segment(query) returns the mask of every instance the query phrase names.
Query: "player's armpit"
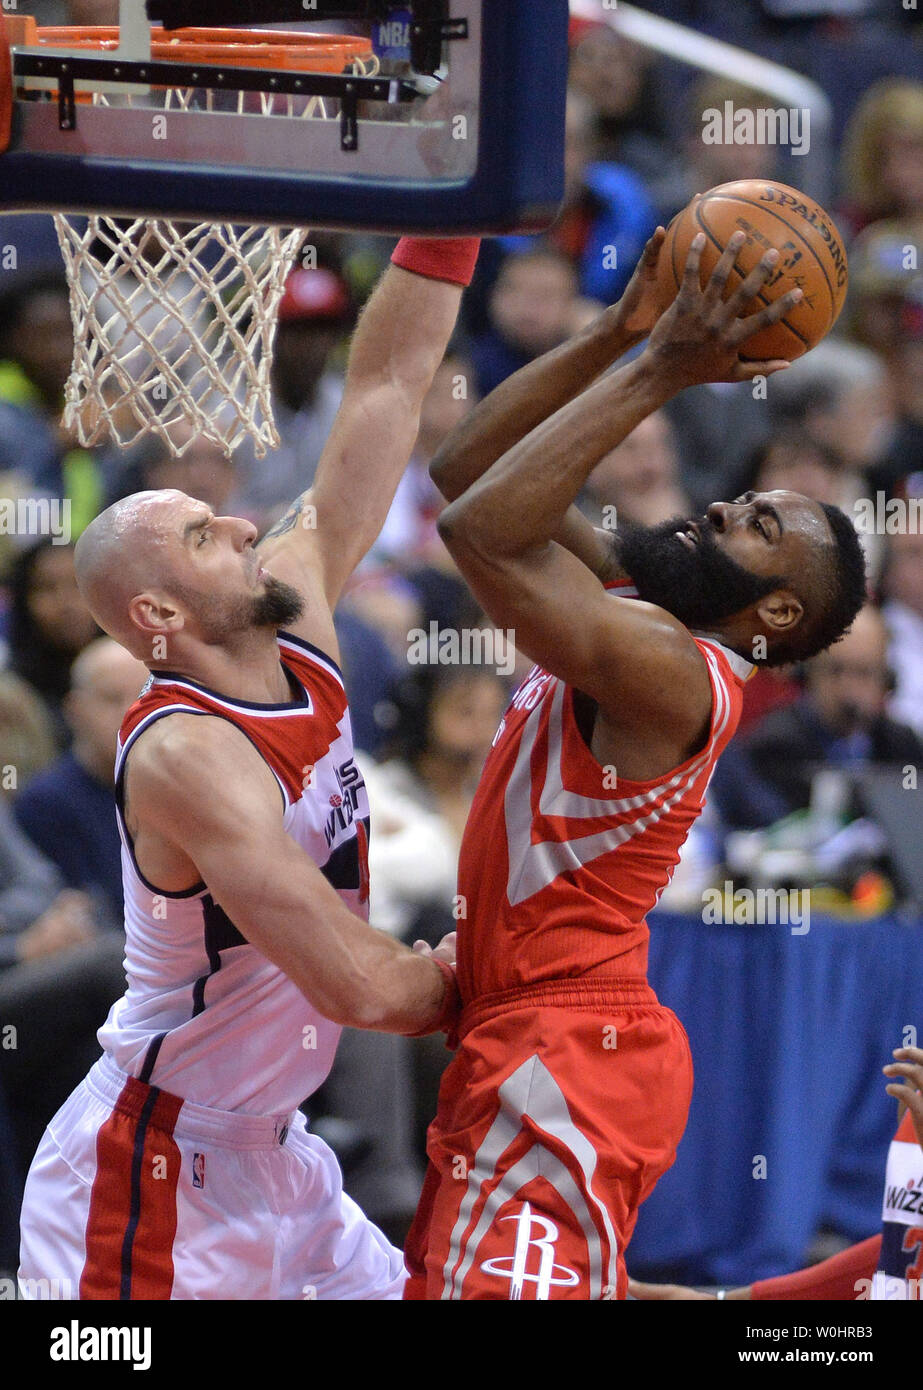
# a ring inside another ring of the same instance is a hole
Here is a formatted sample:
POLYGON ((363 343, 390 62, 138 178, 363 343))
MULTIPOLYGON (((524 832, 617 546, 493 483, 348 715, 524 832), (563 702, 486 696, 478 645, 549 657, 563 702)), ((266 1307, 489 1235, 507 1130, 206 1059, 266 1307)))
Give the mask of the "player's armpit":
POLYGON ((310 858, 283 829, 283 801, 275 778, 246 736, 221 718, 178 714, 157 723, 139 739, 130 756, 129 799, 135 824, 153 830, 190 859, 212 896, 247 940, 293 980, 318 1011, 338 1024, 398 1033, 411 1033, 440 1026, 447 985, 439 967, 366 924, 349 910, 310 858))
POLYGON ((317 509, 312 490, 307 490, 294 500, 275 524, 264 534, 255 547, 266 570, 276 579, 293 587, 304 599, 304 608, 300 618, 287 624, 286 630, 309 642, 337 662, 340 658, 332 611, 325 589, 322 551, 317 541, 317 509))
POLYGON ((637 600, 616 597, 601 587, 599 580, 581 561, 555 542, 516 556, 490 556, 476 550, 464 536, 455 536, 441 522, 440 530, 481 603, 499 629, 512 630, 515 647, 543 667, 593 698, 607 717, 624 729, 667 733, 682 750, 698 738, 711 711, 712 693, 707 666, 689 632, 665 610, 637 600))

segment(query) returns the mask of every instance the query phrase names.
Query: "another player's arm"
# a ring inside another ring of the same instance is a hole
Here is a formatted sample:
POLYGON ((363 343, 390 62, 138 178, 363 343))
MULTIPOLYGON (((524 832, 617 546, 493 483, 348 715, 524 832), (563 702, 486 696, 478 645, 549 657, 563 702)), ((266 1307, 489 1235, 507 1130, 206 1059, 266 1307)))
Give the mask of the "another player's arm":
MULTIPOLYGON (((446 253, 446 275, 456 274, 458 283, 390 265, 362 314, 352 342, 343 398, 318 466, 313 486, 298 498, 257 547, 273 575, 301 588, 307 572, 317 580, 332 611, 346 582, 381 530, 400 478, 409 461, 418 431, 421 407, 455 328, 466 270, 457 268, 457 252, 446 253)), ((476 242, 466 239, 457 246, 476 248, 476 242)), ((439 272, 438 256, 431 273, 439 272)))
POLYGON ((899 1117, 903 1117, 905 1109, 910 1109, 913 1124, 919 1143, 923 1149, 923 1049, 909 1046, 894 1050, 892 1055, 897 1059, 883 1068, 884 1074, 890 1078, 890 1083, 886 1088, 887 1092, 899 1100, 899 1117))
MULTIPOLYGON (((628 286, 620 300, 567 342, 530 363, 501 383, 452 431, 430 465, 430 476, 449 503, 467 491, 495 462, 558 410, 568 404, 632 347, 648 336, 659 314, 656 266, 665 231, 659 227, 647 244, 628 286)), ((554 538, 605 578, 613 559, 611 535, 595 528, 575 506, 569 508, 554 538)))
POLYGON ((741 381, 782 368, 784 362, 742 362, 737 349, 751 336, 783 316, 801 296, 796 291, 746 319, 737 318, 770 274, 778 254, 770 253, 726 302, 721 299, 740 243, 733 238, 703 291, 698 272, 704 237, 694 239, 680 293, 658 323, 641 358, 591 386, 510 450, 442 514, 439 530, 483 605, 497 626, 514 629, 516 645, 531 658, 594 698, 603 711, 617 716, 623 727, 657 728, 667 741, 683 746, 699 736, 712 699, 707 670, 693 639, 681 624, 660 608, 607 596, 588 567, 554 540, 567 510, 597 463, 644 419, 684 387, 709 381, 741 381))
MULTIPOLYGON (((869 1288, 880 1260, 881 1236, 877 1235, 850 1247, 817 1264, 804 1269, 726 1290, 723 1295, 725 1299, 735 1301, 800 1301, 804 1300, 855 1301, 861 1292, 869 1288)), ((657 1301, 715 1300, 718 1295, 717 1291, 696 1290, 687 1286, 650 1284, 629 1280, 629 1293, 640 1301, 657 1301)))
POLYGON ((243 736, 223 719, 178 714, 155 725, 132 749, 128 770, 128 803, 133 823, 140 823, 192 864, 211 894, 245 938, 290 978, 323 1016, 345 1026, 408 1034, 442 1027, 453 1001, 443 971, 427 957, 415 953, 351 913, 317 867, 283 829, 281 791, 263 759, 243 736))

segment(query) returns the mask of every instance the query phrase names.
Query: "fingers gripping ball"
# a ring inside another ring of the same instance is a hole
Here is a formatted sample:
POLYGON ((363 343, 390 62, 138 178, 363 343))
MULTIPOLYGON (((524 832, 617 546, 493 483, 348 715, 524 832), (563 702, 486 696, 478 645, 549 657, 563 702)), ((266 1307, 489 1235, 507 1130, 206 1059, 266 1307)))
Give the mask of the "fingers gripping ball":
POLYGON ((724 298, 728 298, 769 249, 777 249, 781 258, 762 290, 743 312, 749 315, 797 287, 803 291, 803 298, 781 320, 746 342, 746 358, 753 360, 780 358, 795 360, 815 345, 831 330, 844 304, 848 281, 848 265, 843 240, 830 216, 817 204, 797 190, 779 183, 745 180, 718 186, 697 196, 671 221, 658 263, 658 292, 662 308, 667 308, 678 292, 691 243, 696 233, 703 232, 708 240, 701 259, 701 279, 704 286, 733 233, 741 230, 747 238, 737 256, 724 298))

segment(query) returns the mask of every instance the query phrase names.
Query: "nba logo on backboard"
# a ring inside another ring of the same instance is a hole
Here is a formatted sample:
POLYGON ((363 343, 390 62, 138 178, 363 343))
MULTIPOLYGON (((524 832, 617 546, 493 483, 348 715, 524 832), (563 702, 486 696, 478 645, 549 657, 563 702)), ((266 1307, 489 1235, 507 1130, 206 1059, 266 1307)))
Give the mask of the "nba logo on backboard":
POLYGON ((196 1152, 193 1156, 193 1187, 201 1189, 205 1187, 205 1154, 196 1152))
POLYGON ((401 62, 411 62, 411 28, 413 17, 410 11, 405 8, 399 8, 390 12, 386 19, 372 25, 372 41, 374 51, 380 59, 401 62))

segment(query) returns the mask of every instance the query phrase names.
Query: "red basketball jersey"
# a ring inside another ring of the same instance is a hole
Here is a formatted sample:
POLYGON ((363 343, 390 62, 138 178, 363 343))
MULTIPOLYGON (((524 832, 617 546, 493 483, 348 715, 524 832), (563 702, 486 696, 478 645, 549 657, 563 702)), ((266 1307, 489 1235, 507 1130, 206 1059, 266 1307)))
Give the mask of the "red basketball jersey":
MULTIPOLYGON (((704 748, 671 771, 650 781, 631 781, 598 764, 575 722, 573 687, 536 666, 517 690, 502 720, 476 792, 462 844, 459 867, 458 979, 464 1001, 548 980, 587 975, 645 976, 648 934, 645 918, 670 880, 688 831, 703 808, 706 789, 717 759, 733 735, 740 716, 743 686, 753 666, 709 636, 692 634, 708 666, 712 689, 712 716, 704 748)), ((638 597, 633 586, 615 585, 619 598, 638 597)))

